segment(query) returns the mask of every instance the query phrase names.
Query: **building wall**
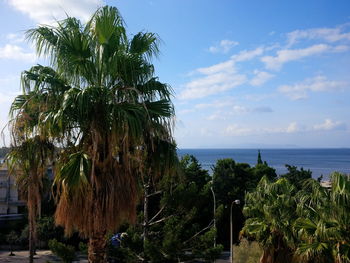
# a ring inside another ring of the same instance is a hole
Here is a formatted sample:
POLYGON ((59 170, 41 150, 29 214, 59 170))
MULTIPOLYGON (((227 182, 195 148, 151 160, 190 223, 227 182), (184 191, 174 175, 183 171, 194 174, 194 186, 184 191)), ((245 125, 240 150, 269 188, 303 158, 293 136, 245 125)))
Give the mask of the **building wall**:
POLYGON ((13 176, 9 176, 7 169, 4 163, 0 167, 0 215, 13 214, 17 214, 18 212, 18 206, 23 205, 23 201, 22 203, 18 198, 18 190, 15 183, 15 179, 13 176))

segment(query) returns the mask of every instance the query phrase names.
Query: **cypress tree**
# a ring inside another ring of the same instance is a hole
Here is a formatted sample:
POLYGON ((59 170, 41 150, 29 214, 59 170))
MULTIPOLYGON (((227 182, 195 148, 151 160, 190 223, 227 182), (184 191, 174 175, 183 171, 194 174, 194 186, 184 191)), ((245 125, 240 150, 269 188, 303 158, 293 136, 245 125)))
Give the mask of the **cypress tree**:
POLYGON ((261 156, 260 150, 258 150, 258 153, 257 164, 263 164, 263 162, 261 156))

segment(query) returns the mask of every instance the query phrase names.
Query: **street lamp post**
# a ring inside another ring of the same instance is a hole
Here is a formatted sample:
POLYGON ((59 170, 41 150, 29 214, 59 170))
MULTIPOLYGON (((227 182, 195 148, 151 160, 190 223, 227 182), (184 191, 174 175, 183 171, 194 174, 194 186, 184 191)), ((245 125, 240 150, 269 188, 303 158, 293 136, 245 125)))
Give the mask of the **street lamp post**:
MULTIPOLYGON (((216 210, 216 202, 215 193, 213 189, 213 180, 212 182, 212 186, 210 187, 213 197, 213 203, 214 201, 213 208, 213 224, 215 231, 216 229, 216 220, 215 216, 216 210)), ((216 233, 214 236, 214 249, 216 246, 216 233)))
POLYGON ((240 200, 235 200, 231 203, 230 212, 230 262, 233 263, 233 237, 232 233, 233 229, 232 222, 232 212, 233 204, 239 205, 240 204, 240 200))

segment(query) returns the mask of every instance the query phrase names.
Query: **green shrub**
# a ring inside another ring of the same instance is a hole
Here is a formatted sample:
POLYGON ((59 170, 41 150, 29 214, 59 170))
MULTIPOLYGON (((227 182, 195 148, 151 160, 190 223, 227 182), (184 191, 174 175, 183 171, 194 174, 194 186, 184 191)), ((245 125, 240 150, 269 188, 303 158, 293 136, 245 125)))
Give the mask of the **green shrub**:
POLYGON ((62 244, 64 243, 59 242, 55 239, 51 239, 48 244, 51 251, 57 256, 61 258, 64 263, 71 263, 75 258, 75 250, 73 246, 62 244))
POLYGON ((15 231, 11 231, 10 233, 6 235, 6 241, 7 241, 9 245, 11 245, 15 244, 18 240, 18 236, 16 232, 15 231))
POLYGON ((62 227, 59 227, 55 226, 54 220, 53 216, 47 216, 39 219, 37 223, 37 227, 38 239, 48 245, 48 241, 52 239, 56 239, 56 240, 60 241, 64 240, 64 231, 62 227))
POLYGON ((6 235, 6 239, 8 243, 10 246, 10 256, 11 256, 15 255, 13 253, 13 246, 18 240, 18 236, 16 232, 15 231, 11 231, 10 233, 6 235))
POLYGON ((113 248, 109 248, 108 253, 108 258, 114 262, 119 262, 130 263, 139 262, 139 261, 135 254, 128 248, 118 247, 120 248, 115 248, 111 247, 113 248))
POLYGON ((27 247, 28 246, 29 232, 29 227, 27 223, 24 228, 21 231, 19 237, 19 241, 18 239, 19 244, 23 246, 23 247, 27 247))
POLYGON ((261 256, 263 252, 258 243, 256 242, 249 242, 248 240, 244 239, 240 242, 239 246, 234 246, 233 253, 233 261, 236 263, 258 263, 261 256))
POLYGON ((84 254, 88 254, 88 244, 87 244, 83 242, 79 242, 79 251, 84 254))
POLYGON ((144 256, 152 262, 156 263, 163 262, 164 262, 164 257, 159 249, 159 246, 151 242, 146 241, 145 243, 144 250, 144 256))
MULTIPOLYGON (((107 235, 107 249, 108 257, 111 262, 119 262, 130 263, 139 262, 138 258, 136 257, 136 253, 129 247, 132 247, 132 249, 135 245, 135 241, 131 237, 127 236, 123 238, 123 244, 128 243, 128 247, 114 247, 112 244, 111 240, 112 234, 108 234, 110 235, 107 235)), ((137 242, 140 242, 140 238, 138 235, 137 240, 137 242)), ((139 248, 138 251, 142 251, 139 248)), ((139 244, 137 244, 138 248, 139 244)))
POLYGON ((216 235, 216 228, 212 228, 204 234, 199 237, 197 242, 196 243, 195 248, 193 252, 196 257, 202 258, 207 262, 212 262, 219 257, 224 248, 222 244, 217 244, 214 248, 213 243, 214 238, 216 235))

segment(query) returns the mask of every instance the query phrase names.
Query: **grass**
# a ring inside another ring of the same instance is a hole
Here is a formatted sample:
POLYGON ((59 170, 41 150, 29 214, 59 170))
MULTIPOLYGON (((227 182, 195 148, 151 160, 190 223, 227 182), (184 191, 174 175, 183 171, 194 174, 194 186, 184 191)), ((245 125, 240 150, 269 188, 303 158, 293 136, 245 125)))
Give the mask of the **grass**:
POLYGON ((235 263, 259 263, 259 261, 263 251, 257 242, 250 242, 246 239, 242 239, 239 245, 240 246, 234 246, 233 249, 233 259, 235 263))

